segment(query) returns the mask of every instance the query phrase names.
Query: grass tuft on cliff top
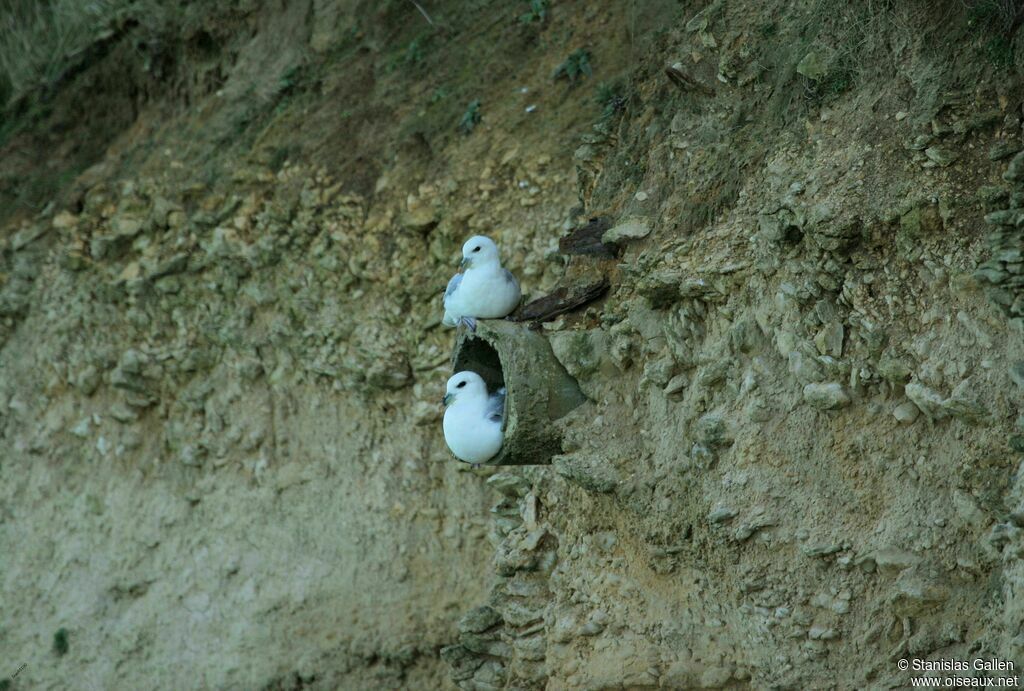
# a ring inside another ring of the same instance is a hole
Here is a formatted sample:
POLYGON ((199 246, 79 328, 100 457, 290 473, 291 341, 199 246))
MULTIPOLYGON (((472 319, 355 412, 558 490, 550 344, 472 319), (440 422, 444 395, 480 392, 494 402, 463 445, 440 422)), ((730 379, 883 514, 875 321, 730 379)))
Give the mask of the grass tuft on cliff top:
POLYGON ((135 3, 131 0, 10 0, 0 7, 0 105, 15 99, 35 88, 54 85, 78 53, 103 36, 103 32, 109 28, 120 13, 135 3))

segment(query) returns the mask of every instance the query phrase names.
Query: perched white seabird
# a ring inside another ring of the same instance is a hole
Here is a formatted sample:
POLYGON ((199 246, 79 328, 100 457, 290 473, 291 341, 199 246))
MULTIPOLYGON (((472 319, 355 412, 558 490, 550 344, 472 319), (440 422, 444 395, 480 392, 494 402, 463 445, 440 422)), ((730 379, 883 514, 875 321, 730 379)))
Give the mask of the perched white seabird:
POLYGON ((462 265, 466 270, 452 277, 445 292, 443 302, 445 310, 443 324, 456 327, 460 322, 475 330, 475 319, 480 318, 501 318, 507 316, 518 306, 521 296, 519 283, 509 271, 502 268, 496 244, 485 236, 474 236, 464 244, 462 265))
POLYGON ((443 403, 446 408, 443 420, 443 429, 446 442, 449 448, 458 459, 476 466, 489 460, 497 454, 503 443, 502 425, 506 390, 502 388, 489 396, 484 380, 475 372, 463 370, 448 379, 443 403))

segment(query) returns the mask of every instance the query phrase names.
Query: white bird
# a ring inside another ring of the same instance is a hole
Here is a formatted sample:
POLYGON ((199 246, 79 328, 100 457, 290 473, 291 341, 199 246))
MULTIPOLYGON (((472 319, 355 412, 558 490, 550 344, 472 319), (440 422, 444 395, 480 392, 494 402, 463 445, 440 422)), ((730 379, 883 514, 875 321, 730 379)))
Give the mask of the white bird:
POLYGON ((476 466, 489 460, 497 454, 503 444, 503 434, 502 430, 506 389, 502 388, 489 396, 484 380, 475 372, 463 370, 448 379, 443 402, 446 408, 443 420, 444 437, 449 448, 458 459, 476 466))
POLYGON ((475 332, 477 318, 501 318, 507 316, 518 306, 521 296, 520 284, 512 274, 501 266, 497 245, 485 236, 474 236, 465 243, 462 250, 463 258, 461 265, 466 270, 452 277, 447 286, 443 302, 445 310, 443 321, 444 325, 455 326, 462 322, 475 332))

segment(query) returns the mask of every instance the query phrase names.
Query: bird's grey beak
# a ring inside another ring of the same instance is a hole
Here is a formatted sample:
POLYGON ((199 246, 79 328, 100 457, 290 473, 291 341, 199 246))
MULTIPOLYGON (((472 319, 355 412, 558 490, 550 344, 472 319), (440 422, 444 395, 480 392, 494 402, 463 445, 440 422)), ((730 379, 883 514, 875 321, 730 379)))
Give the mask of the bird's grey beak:
POLYGON ((443 398, 443 404, 446 408, 448 406, 451 400, 454 396, 453 394, 447 393, 443 398))
POLYGON ((472 261, 470 257, 464 257, 461 262, 460 264, 460 268, 465 268, 471 265, 472 261))

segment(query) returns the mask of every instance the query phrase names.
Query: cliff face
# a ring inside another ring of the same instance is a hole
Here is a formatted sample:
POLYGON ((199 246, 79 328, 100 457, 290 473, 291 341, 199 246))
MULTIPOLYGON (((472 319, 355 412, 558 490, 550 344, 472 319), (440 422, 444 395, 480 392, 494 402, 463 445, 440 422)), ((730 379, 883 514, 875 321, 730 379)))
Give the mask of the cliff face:
POLYGON ((996 657, 1024 665, 1022 421, 1024 168, 1021 83, 1010 9, 994 3, 691 3, 420 3, 309 0, 291 3, 190 4, 174 15, 141 4, 119 17, 49 88, 12 103, 0 131, 0 547, 3 554, 1 642, 9 688, 595 688, 859 688, 908 684, 897 659, 996 657), (453 461, 440 434, 440 404, 456 334, 440 325, 440 297, 465 237, 491 234, 530 298, 607 282, 605 296, 538 327, 589 400, 557 422, 563 448, 550 465, 472 470, 453 461))

